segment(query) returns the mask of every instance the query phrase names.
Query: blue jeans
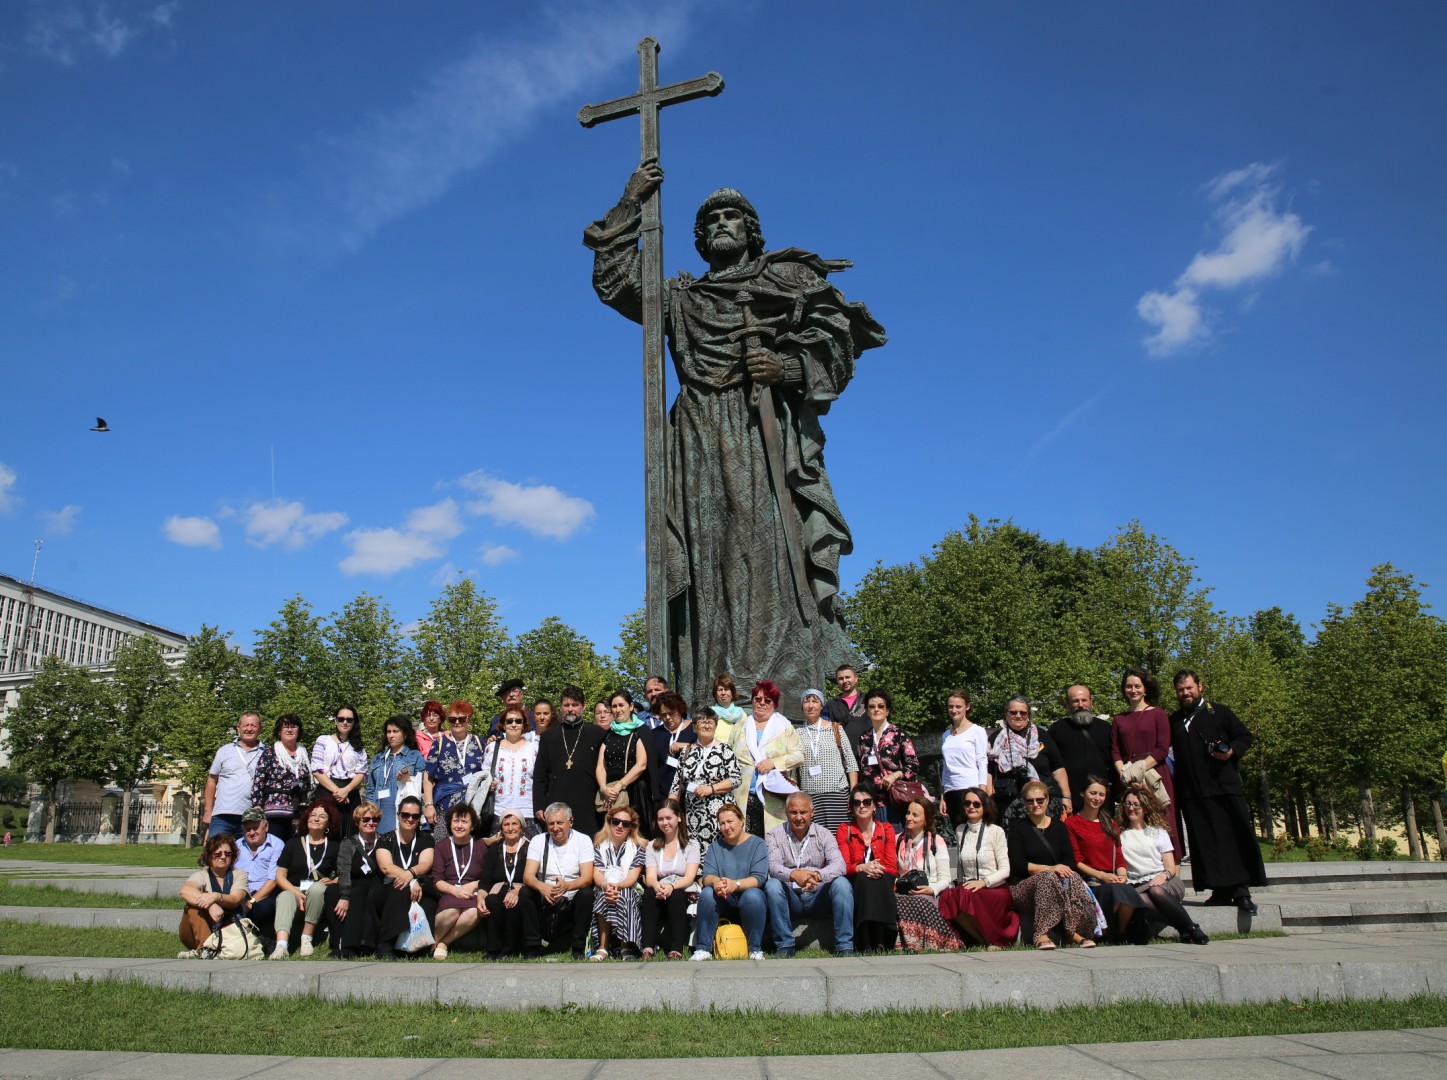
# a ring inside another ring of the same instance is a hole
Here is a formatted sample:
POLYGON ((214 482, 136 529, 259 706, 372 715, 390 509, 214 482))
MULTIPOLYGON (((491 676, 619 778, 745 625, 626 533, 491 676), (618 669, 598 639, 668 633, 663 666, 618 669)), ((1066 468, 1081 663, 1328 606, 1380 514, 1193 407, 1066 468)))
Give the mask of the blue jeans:
POLYGON ((712 888, 705 888, 701 891, 697 907, 695 948, 712 951, 713 941, 721 913, 736 913, 743 927, 750 953, 761 951, 764 931, 767 918, 767 906, 763 889, 755 888, 744 890, 720 901, 712 888))
POLYGON ((813 915, 827 909, 833 915, 835 951, 852 951, 854 914, 853 889, 848 879, 841 876, 810 892, 802 892, 792 888, 779 879, 770 878, 765 888, 770 920, 773 928, 776 949, 792 949, 795 944, 793 932, 794 921, 801 916, 813 915))
POLYGON ((207 834, 206 839, 221 835, 226 835, 239 838, 243 835, 241 820, 242 814, 221 814, 213 813, 207 834))

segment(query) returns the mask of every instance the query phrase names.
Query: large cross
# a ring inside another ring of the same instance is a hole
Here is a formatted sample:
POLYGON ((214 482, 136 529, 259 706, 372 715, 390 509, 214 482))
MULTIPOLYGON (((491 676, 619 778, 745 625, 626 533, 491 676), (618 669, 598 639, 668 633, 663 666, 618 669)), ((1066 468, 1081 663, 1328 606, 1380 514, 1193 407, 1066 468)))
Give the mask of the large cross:
MULTIPOLYGON (((647 570, 645 608, 648 673, 668 673, 670 659, 666 583, 666 387, 664 375, 664 335, 662 241, 659 190, 655 190, 642 204, 642 263, 641 272, 643 345, 646 547, 647 570)), ((664 87, 658 87, 658 42, 650 36, 639 41, 639 91, 635 94, 580 109, 577 117, 584 127, 636 114, 640 117, 641 137, 640 164, 659 161, 658 113, 662 107, 720 93, 725 83, 717 72, 664 87)))

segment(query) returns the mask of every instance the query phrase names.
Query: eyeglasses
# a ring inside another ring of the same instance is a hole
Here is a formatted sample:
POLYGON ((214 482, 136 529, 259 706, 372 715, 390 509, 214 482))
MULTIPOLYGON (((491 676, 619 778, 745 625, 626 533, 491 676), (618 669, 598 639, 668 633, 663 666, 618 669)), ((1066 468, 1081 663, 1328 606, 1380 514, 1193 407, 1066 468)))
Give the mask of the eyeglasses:
POLYGON ((216 850, 210 857, 213 859, 224 858, 229 860, 234 857, 231 851, 225 848, 216 850))
POLYGON ((369 823, 374 824, 378 823, 381 820, 377 817, 371 816, 364 816, 359 819, 360 823, 365 824, 369 823))
POLYGON ((1143 805, 1137 802, 1126 802, 1122 804, 1125 810, 1139 810, 1143 809, 1143 805))
POLYGON ((1029 717, 1029 710, 1007 710, 1007 716, 1018 717, 1029 717))
POLYGON ((401 820, 414 821, 419 820, 421 816, 419 813, 403 812, 398 812, 397 817, 401 820))
POLYGON ((1028 798, 1021 800, 1027 805, 1038 805, 1048 803, 1048 797, 1037 797, 1035 798, 1028 798))
POLYGON ((965 800, 962 805, 966 808, 983 808, 983 802, 976 800, 965 800))
POLYGON ((615 827, 630 827, 633 823, 630 818, 623 817, 618 818, 611 818, 609 824, 615 827))
POLYGON ((867 799, 851 800, 851 807, 859 808, 860 807, 868 807, 873 805, 874 801, 872 798, 867 799))
POLYGON ((770 703, 773 699, 766 696, 757 695, 752 698, 754 703, 770 703))

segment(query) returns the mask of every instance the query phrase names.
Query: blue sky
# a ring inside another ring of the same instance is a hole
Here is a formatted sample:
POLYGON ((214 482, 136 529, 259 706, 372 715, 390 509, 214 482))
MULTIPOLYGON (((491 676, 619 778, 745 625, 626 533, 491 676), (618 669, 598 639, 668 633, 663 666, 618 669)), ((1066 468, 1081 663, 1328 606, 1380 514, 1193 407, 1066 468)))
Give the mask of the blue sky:
POLYGON ((613 203, 638 155, 635 120, 582 130, 575 110, 636 88, 636 40, 657 36, 664 82, 721 71, 725 93, 663 113, 665 267, 700 270, 689 236, 694 208, 715 186, 738 186, 758 207, 769 243, 856 261, 836 282, 890 331, 827 419, 827 461, 857 547, 843 567, 847 588, 875 563, 913 560, 969 515, 1010 518, 1049 537, 1095 546, 1133 517, 1195 559, 1219 606, 1237 615, 1278 603, 1309 623, 1359 595, 1372 564, 1389 560, 1429 583, 1444 579, 1443 451, 1447 8, 1435 3, 1003 4, 628 4, 49 2, 14 0, 0 7, 0 350, 0 572, 28 577, 34 539, 45 539, 39 582, 189 633, 207 621, 245 643, 297 591, 326 613, 364 589, 387 598, 403 623, 419 617, 444 580, 472 574, 517 633, 556 613, 607 649, 643 592, 639 332, 594 299, 581 229, 613 203))

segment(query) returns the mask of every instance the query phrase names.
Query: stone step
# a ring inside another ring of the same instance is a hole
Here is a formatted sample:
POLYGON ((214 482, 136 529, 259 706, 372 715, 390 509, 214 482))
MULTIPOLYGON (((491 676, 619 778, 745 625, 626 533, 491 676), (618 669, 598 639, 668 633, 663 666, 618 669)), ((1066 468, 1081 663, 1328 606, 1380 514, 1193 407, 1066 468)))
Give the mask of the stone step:
MULTIPOLYGON (((1447 886, 1447 862, 1371 861, 1367 862, 1268 863, 1266 867, 1268 883, 1264 891, 1297 890, 1343 890, 1367 887, 1387 887, 1400 888, 1418 885, 1434 885, 1447 886)), ((1182 872, 1189 878, 1189 863, 1182 872)))
POLYGON ((128 981, 147 986, 269 996, 304 994, 332 1001, 436 1003, 516 1009, 598 1006, 629 1011, 665 1004, 683 1012, 748 1009, 796 1013, 862 1013, 887 1008, 959 1009, 1002 1003, 1048 1008, 1141 1000, 1175 1003, 1393 999, 1447 991, 1447 934, 1407 931, 1385 938, 1345 933, 1216 942, 1203 947, 1172 944, 1111 948, 819 959, 710 962, 612 962, 608 964, 299 962, 0 957, 0 969, 61 981, 76 977, 128 981))
POLYGON ((116 895, 141 898, 175 898, 189 873, 179 872, 173 877, 55 878, 31 877, 7 879, 10 884, 19 886, 52 887, 70 892, 116 895))

